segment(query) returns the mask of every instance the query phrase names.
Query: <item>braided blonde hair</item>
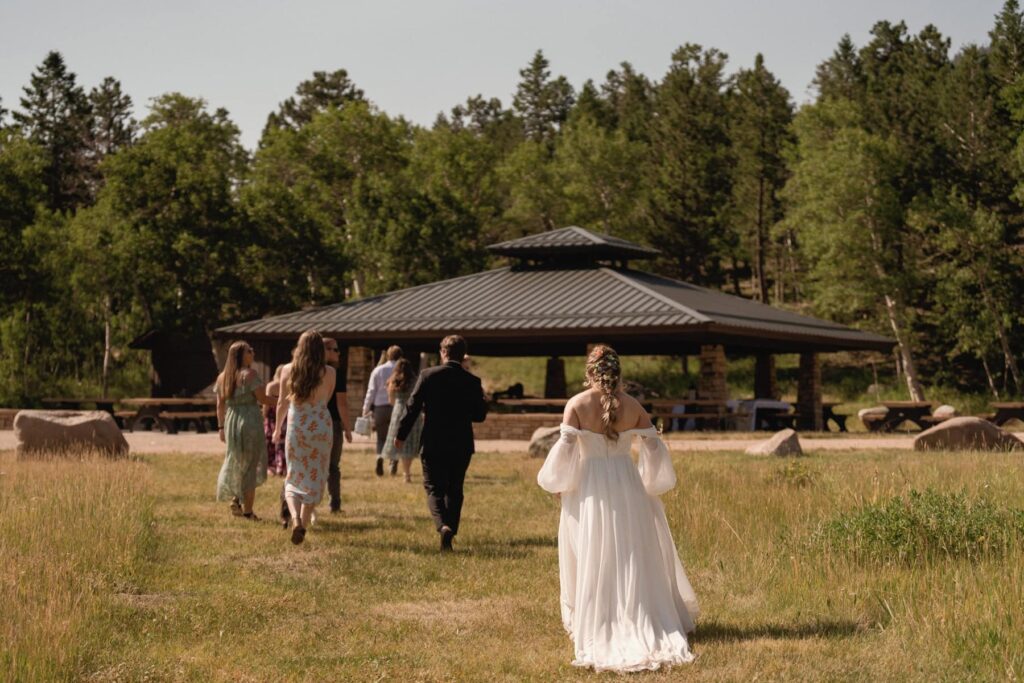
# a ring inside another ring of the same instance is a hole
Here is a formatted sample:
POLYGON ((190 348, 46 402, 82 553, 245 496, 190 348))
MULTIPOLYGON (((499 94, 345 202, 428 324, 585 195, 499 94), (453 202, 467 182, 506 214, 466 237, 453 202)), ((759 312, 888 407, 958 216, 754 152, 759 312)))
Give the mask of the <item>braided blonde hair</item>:
POLYGON ((602 407, 602 421, 605 436, 612 441, 618 439, 619 433, 614 427, 620 405, 620 401, 616 395, 621 381, 621 368, 618 354, 610 346, 600 344, 595 346, 588 357, 586 365, 586 378, 585 385, 597 388, 600 392, 600 399, 602 407))

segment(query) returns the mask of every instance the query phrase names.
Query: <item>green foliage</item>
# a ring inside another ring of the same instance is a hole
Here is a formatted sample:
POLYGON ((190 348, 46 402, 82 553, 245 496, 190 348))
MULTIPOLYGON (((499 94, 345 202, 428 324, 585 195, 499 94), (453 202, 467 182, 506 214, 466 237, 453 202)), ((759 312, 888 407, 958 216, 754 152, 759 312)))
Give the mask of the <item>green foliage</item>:
POLYGON ((280 104, 278 111, 270 114, 264 132, 264 136, 276 129, 286 129, 297 130, 312 121, 315 115, 332 107, 340 109, 351 103, 366 103, 363 91, 355 86, 343 68, 332 72, 316 71, 311 79, 302 82, 297 86, 295 95, 288 98, 280 104))
POLYGON ((807 464, 801 459, 790 458, 773 472, 769 479, 770 482, 798 488, 805 488, 816 484, 821 478, 820 472, 807 464))
POLYGON ((33 74, 21 100, 22 111, 14 113, 14 120, 22 126, 28 137, 45 151, 47 163, 43 174, 47 189, 46 205, 55 210, 72 209, 90 201, 89 160, 86 152, 91 114, 89 100, 81 86, 77 85, 75 74, 69 71, 60 52, 51 51, 33 74))
POLYGON ((841 514, 821 525, 812 537, 811 544, 850 554, 860 560, 885 564, 914 564, 949 558, 960 558, 977 561, 985 557, 1002 556, 1018 546, 1024 536, 1024 510, 1005 506, 983 495, 971 496, 966 491, 943 492, 928 488, 922 492, 912 489, 906 497, 900 496, 877 503, 866 504, 851 512, 841 514))
POLYGON ((700 284, 718 285, 724 281, 724 262, 734 242, 732 233, 725 228, 724 217, 730 200, 732 155, 727 127, 726 56, 715 49, 704 50, 700 45, 687 44, 675 51, 668 72, 658 88, 651 131, 651 148, 658 151, 658 157, 648 170, 650 193, 647 210, 647 241, 664 252, 666 269, 675 277, 700 284))
MULTIPOLYGON (((845 35, 816 72, 817 98, 795 113, 788 94, 761 58, 731 73, 726 54, 689 43, 678 48, 660 79, 639 74, 627 61, 576 91, 539 50, 522 70, 509 109, 498 98, 471 96, 425 129, 378 110, 343 69, 315 72, 270 114, 257 150, 248 155, 227 112, 177 93, 156 98, 140 127, 119 81, 109 76, 86 93, 59 53, 50 53, 32 76, 10 128, 0 107, 0 316, 0 401, 36 401, 50 385, 93 386, 107 355, 105 381, 130 387, 145 383, 138 355, 123 351, 129 339, 151 328, 192 330, 364 296, 493 267, 486 244, 574 223, 660 248, 664 256, 650 266, 661 273, 895 336, 912 396, 922 395, 920 379, 956 391, 983 387, 999 397, 1024 391, 1017 358, 1024 341, 1024 320, 1012 304, 1024 297, 1024 210, 1024 17, 1016 0, 1006 0, 985 45, 967 45, 951 56, 949 40, 930 24, 913 35, 902 22, 878 22, 862 47, 845 35)), ((837 395, 855 400, 873 380, 863 362, 831 383, 837 395)), ((684 392, 688 380, 671 371, 672 382, 650 376, 667 393, 684 392)), ((748 386, 745 365, 733 384, 748 386)))
POLYGON ((792 142, 791 126, 793 114, 788 92, 765 67, 763 57, 758 53, 753 69, 741 69, 735 79, 729 106, 730 138, 735 160, 731 179, 732 197, 728 213, 731 230, 737 237, 745 259, 752 264, 755 296, 762 302, 770 302, 769 264, 774 265, 776 290, 781 294, 783 273, 778 264, 782 262, 780 251, 787 243, 772 244, 771 228, 783 218, 781 191, 788 175, 783 152, 792 142))
POLYGON ((558 131, 560 125, 566 121, 576 98, 572 87, 563 75, 552 80, 548 61, 543 55, 542 51, 538 50, 528 66, 520 70, 520 79, 513 101, 514 109, 521 120, 525 137, 529 140, 536 142, 551 143, 558 131))

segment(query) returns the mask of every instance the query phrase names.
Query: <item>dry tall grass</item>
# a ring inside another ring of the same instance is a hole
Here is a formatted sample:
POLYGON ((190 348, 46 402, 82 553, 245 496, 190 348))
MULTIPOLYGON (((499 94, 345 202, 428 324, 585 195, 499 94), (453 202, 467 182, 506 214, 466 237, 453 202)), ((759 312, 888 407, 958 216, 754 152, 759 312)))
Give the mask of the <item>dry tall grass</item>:
MULTIPOLYGON (((48 607, 39 626, 25 610, 16 625, 39 635, 18 640, 22 671, 59 672, 64 665, 92 680, 299 681, 557 681, 615 678, 571 668, 571 646, 558 617, 557 504, 534 484, 539 462, 515 455, 478 455, 470 468, 464 526, 454 556, 440 557, 420 487, 372 475, 372 457, 347 455, 343 465, 345 515, 321 517, 302 547, 293 547, 273 521, 279 479, 258 490, 259 524, 235 518, 212 499, 218 458, 173 453, 149 458, 151 493, 155 498, 156 545, 138 574, 129 548, 140 546, 125 527, 118 538, 81 508, 75 497, 87 494, 99 517, 109 514, 110 496, 94 493, 114 471, 95 463, 92 487, 56 488, 46 478, 68 477, 59 466, 4 462, 5 479, 15 473, 22 496, 38 496, 37 513, 25 515, 18 533, 36 532, 39 505, 55 512, 58 528, 69 528, 47 555, 20 549, 41 575, 60 574, 25 587, 40 609, 51 602, 100 615, 87 628, 59 629, 58 608, 48 607), (89 575, 101 596, 119 592, 105 610, 61 586, 89 575), (76 534, 125 551, 120 560, 69 541, 76 534), (57 634, 52 648, 36 647, 44 631, 57 634), (130 588, 111 586, 111 576, 130 576, 130 588)), ((693 644, 699 659, 692 665, 634 677, 646 681, 847 680, 851 681, 1016 680, 1024 673, 1024 552, 1016 545, 1006 554, 972 561, 936 559, 886 564, 812 542, 821 523, 865 505, 917 490, 958 491, 1024 509, 1021 456, 876 452, 838 453, 788 461, 719 453, 679 454, 675 459, 680 485, 663 498, 679 549, 704 611, 693 644)), ((144 481, 131 469, 109 491, 144 481)), ((10 481, 3 484, 5 518, 8 514, 10 481)), ((138 519, 131 506, 116 513, 138 519)), ((5 633, 16 631, 5 611, 5 633)))
POLYGON ((85 454, 43 461, 15 461, 12 453, 0 454, 0 653, 0 679, 12 681, 77 680, 92 666, 92 657, 105 647, 110 603, 115 595, 131 592, 151 539, 152 500, 148 491, 148 470, 142 463, 110 460, 85 454))

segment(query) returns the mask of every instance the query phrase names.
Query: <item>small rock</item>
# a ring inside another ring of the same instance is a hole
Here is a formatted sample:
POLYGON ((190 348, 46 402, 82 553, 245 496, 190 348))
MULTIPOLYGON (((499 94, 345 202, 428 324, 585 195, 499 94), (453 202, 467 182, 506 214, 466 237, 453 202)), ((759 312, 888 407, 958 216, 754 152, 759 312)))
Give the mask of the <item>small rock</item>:
POLYGON ((955 407, 944 404, 935 409, 932 414, 935 418, 946 419, 957 417, 958 413, 955 407))
POLYGON ((763 442, 751 446, 746 449, 746 453, 750 455, 798 456, 804 455, 796 432, 792 429, 784 429, 763 442))
POLYGON ((984 419, 969 416, 951 418, 917 435, 914 440, 914 451, 943 450, 976 450, 1006 452, 1024 449, 1024 444, 1014 436, 984 419))
POLYGON ((541 427, 535 430, 531 437, 528 450, 530 457, 537 458, 545 458, 560 436, 560 426, 554 427, 541 427))

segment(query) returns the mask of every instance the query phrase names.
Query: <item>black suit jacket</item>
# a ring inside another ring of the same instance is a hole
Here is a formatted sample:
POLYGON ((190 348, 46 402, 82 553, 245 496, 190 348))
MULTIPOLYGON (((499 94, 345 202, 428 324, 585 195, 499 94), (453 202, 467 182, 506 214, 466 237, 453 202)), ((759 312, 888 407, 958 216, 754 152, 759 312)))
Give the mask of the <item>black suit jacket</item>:
POLYGON ((487 408, 480 379, 467 371, 458 362, 450 361, 442 365, 426 369, 420 375, 408 402, 407 413, 400 422, 397 438, 404 441, 407 437, 421 410, 426 413, 421 440, 422 453, 426 457, 449 454, 467 456, 475 451, 472 422, 481 422, 486 418, 487 408))

